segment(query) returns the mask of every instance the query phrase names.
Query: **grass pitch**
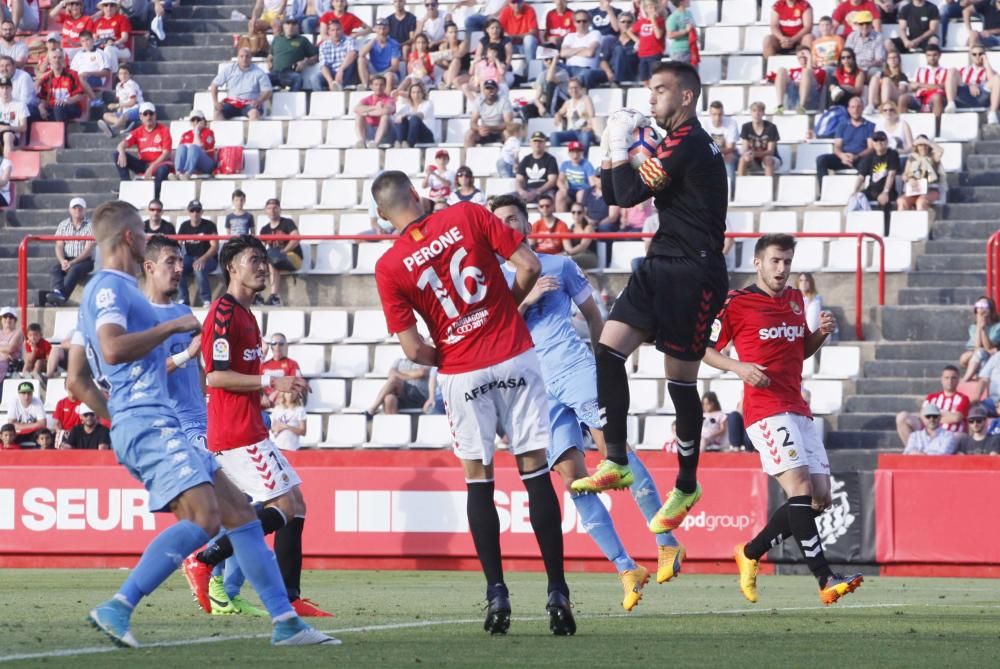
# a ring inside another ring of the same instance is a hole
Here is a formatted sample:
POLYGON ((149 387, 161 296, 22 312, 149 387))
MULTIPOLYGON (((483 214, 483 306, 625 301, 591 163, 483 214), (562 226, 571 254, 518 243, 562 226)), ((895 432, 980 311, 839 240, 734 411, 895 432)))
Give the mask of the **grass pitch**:
POLYGON ((819 605, 815 582, 807 576, 761 576, 761 601, 752 606, 739 595, 734 576, 683 575, 668 585, 648 585, 642 603, 630 616, 620 609, 621 589, 614 574, 569 574, 579 631, 573 638, 553 638, 546 629, 544 578, 539 574, 508 574, 515 617, 507 637, 490 637, 482 631, 483 579, 479 573, 425 572, 308 572, 304 578, 305 592, 337 617, 312 620, 317 627, 342 639, 343 646, 275 649, 268 645, 269 626, 266 620, 207 616, 196 609, 182 575, 177 574, 138 607, 132 630, 145 648, 119 651, 83 621, 88 609, 114 592, 126 572, 118 570, 6 570, 0 573, 0 666, 79 667, 277 667, 281 666, 400 667, 498 667, 565 666, 599 668, 653 666, 750 667, 848 667, 997 666, 1000 647, 1000 580, 867 578, 864 587, 829 609, 819 605))

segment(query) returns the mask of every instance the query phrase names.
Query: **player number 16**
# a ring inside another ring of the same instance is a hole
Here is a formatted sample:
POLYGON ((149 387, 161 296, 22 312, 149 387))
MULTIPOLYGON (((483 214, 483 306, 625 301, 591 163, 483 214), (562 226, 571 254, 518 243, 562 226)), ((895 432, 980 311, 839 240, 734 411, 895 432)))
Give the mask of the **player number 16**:
MULTIPOLYGON (((461 263, 468 253, 466 249, 460 247, 452 257, 450 264, 450 273, 451 281, 457 294, 466 304, 473 305, 483 300, 487 292, 484 275, 478 267, 472 266, 461 268, 461 263), (475 287, 474 291, 469 291, 467 282, 470 278, 474 281, 475 287)), ((428 267, 420 274, 416 285, 420 289, 430 286, 446 314, 450 318, 459 318, 459 313, 457 308, 442 280, 437 274, 432 267, 428 267)))

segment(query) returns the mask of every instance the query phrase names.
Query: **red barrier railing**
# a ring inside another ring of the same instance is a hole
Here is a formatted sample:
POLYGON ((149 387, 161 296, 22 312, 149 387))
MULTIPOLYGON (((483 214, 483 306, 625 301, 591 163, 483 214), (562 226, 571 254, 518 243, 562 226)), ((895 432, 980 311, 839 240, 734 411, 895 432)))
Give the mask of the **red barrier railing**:
POLYGON ((986 293, 995 303, 1000 303, 1000 230, 991 235, 986 244, 986 293))
MULTIPOLYGON (((864 340, 862 323, 863 309, 863 276, 865 270, 863 260, 863 241, 867 238, 877 243, 879 248, 878 281, 878 306, 885 306, 885 247, 883 238, 870 232, 855 233, 799 233, 794 236, 799 239, 806 238, 832 239, 837 238, 855 238, 857 242, 855 272, 855 301, 856 335, 858 340, 864 340)), ((26 331, 27 323, 27 301, 28 249, 31 242, 89 241, 93 238, 57 236, 53 235, 26 235, 20 243, 18 250, 18 304, 21 316, 22 329, 26 331)), ((397 239, 396 235, 263 235, 259 237, 262 241, 288 241, 294 239, 305 242, 338 241, 376 241, 397 239)), ((640 233, 568 233, 531 235, 531 239, 591 239, 616 241, 649 239, 654 233, 640 233)), ((232 238, 224 235, 171 235, 172 239, 179 241, 224 241, 232 238)), ((741 239, 757 239, 762 235, 755 233, 726 233, 726 238, 741 239)), ((988 258, 988 273, 993 266, 991 254, 988 258)))

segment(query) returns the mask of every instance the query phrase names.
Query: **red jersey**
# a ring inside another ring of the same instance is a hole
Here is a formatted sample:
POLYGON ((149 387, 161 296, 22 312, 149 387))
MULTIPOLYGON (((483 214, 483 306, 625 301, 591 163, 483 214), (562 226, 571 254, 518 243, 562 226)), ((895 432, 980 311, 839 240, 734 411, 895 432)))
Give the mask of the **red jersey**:
MULTIPOLYGON (((200 137, 202 148, 208 156, 214 158, 215 150, 215 139, 214 132, 208 128, 203 128, 200 133, 200 137)), ((181 135, 180 144, 194 144, 194 130, 188 130, 181 135)))
POLYGON ((834 79, 838 84, 856 87, 858 78, 863 71, 859 68, 856 68, 853 72, 849 72, 841 66, 836 69, 834 75, 834 79))
POLYGON ((843 26, 843 30, 840 34, 845 40, 853 30, 853 15, 855 12, 866 11, 870 12, 875 20, 881 20, 881 12, 877 5, 871 0, 865 0, 856 5, 852 4, 851 0, 844 0, 836 8, 831 17, 835 24, 843 26))
POLYGON ((58 421, 62 429, 67 431, 71 429, 82 422, 77 410, 81 403, 79 400, 72 400, 68 397, 64 397, 57 402, 54 412, 52 415, 53 420, 58 421))
POLYGON ((787 287, 780 295, 771 297, 754 285, 744 289, 730 291, 713 327, 714 348, 722 350, 729 342, 733 343, 742 362, 756 363, 767 368, 764 373, 771 379, 768 388, 757 388, 744 383, 743 412, 747 426, 777 414, 790 413, 811 417, 811 412, 801 393, 802 370, 805 353, 805 341, 811 333, 806 323, 803 296, 797 289, 787 287))
MULTIPOLYGON (((78 73, 65 67, 61 75, 56 76, 52 70, 46 72, 38 86, 38 94, 48 105, 53 106, 60 100, 64 100, 77 95, 82 95, 84 91, 78 73)), ((82 100, 83 104, 87 105, 88 101, 82 100)))
POLYGON ((956 392, 949 396, 943 392, 931 393, 926 396, 925 401, 932 403, 942 411, 955 412, 962 414, 962 420, 954 424, 946 424, 942 423, 942 427, 950 431, 958 433, 965 433, 967 416, 971 403, 969 397, 962 393, 956 392))
MULTIPOLYGON (((172 139, 168 128, 158 122, 152 131, 147 131, 145 127, 141 125, 130 132, 126 138, 126 147, 137 147, 139 158, 147 162, 153 162, 165 151, 169 154, 172 148, 172 139)), ((164 162, 170 163, 169 158, 164 162)))
POLYGON ((574 12, 568 9, 560 15, 553 9, 548 12, 545 22, 547 39, 551 40, 553 39, 560 40, 570 33, 575 31, 574 22, 574 12))
MULTIPOLYGON (((253 314, 227 293, 212 303, 204 321, 202 333, 202 356, 206 374, 216 371, 231 371, 254 376, 261 375, 262 342, 259 327, 253 314)), ((260 391, 236 392, 208 386, 207 391, 208 425, 207 444, 210 451, 217 452, 253 445, 267 438, 268 434, 261 414, 260 391)))
POLYGON ((261 365, 261 373, 267 373, 276 376, 281 376, 298 377, 302 376, 300 368, 297 362, 287 357, 279 361, 272 359, 265 362, 261 365))
POLYGON ((68 13, 62 12, 59 18, 62 25, 61 32, 61 44, 63 48, 74 47, 80 47, 80 33, 86 30, 93 34, 95 30, 95 24, 90 16, 83 15, 78 19, 73 19, 68 13))
POLYGON ((111 39, 116 42, 121 40, 131 32, 132 28, 130 21, 127 17, 120 13, 108 18, 104 17, 98 18, 94 24, 94 34, 95 40, 99 42, 105 39, 111 39))
POLYGON ((653 23, 647 18, 643 16, 635 21, 633 28, 633 32, 638 36, 637 55, 641 58, 661 55, 664 53, 665 21, 662 17, 657 17, 656 24, 660 27, 662 36, 658 37, 656 36, 653 23))
MULTIPOLYGON (((38 350, 35 355, 36 359, 47 359, 47 358, 51 352, 52 348, 51 344, 43 338, 39 340, 37 346, 38 350)), ((26 353, 32 353, 33 347, 30 341, 26 340, 24 345, 26 353)))
POLYGON ((932 67, 925 65, 918 67, 913 78, 913 83, 923 85, 943 86, 946 80, 948 69, 940 66, 932 67))
POLYGON ((534 9, 530 4, 522 3, 522 12, 519 14, 515 13, 511 5, 506 5, 500 12, 497 17, 506 35, 512 37, 517 36, 521 36, 535 32, 538 28, 537 17, 534 9))
MULTIPOLYGON (((532 224, 531 234, 550 234, 569 233, 570 231, 567 225, 558 218, 551 229, 544 220, 540 219, 532 224)), ((556 239, 542 239, 534 242, 533 247, 536 252, 548 254, 559 254, 563 252, 563 241, 556 239)))
MULTIPOLYGON (((820 67, 816 67, 812 69, 813 78, 817 86, 821 87, 825 85, 826 77, 826 72, 824 68, 820 67)), ((798 67, 788 69, 789 81, 795 83, 800 82, 803 69, 804 68, 798 67)))
POLYGON ((355 15, 349 12, 345 12, 342 16, 335 15, 333 11, 328 11, 320 17, 320 24, 326 24, 336 19, 340 23, 345 35, 350 36, 354 30, 363 27, 363 22, 355 15))
POLYGON ((791 6, 788 5, 786 0, 777 0, 773 6, 773 10, 778 16, 778 23, 780 31, 785 37, 791 37, 799 33, 804 28, 804 16, 806 12, 811 9, 810 3, 806 0, 795 0, 791 6))
POLYGON ((427 324, 438 353, 438 363, 441 373, 454 374, 485 368, 516 356, 534 346, 529 331, 518 311, 496 255, 509 258, 526 238, 504 225, 484 207, 470 203, 459 203, 416 220, 404 229, 392 246, 376 263, 375 278, 389 332, 398 333, 416 325, 415 310, 427 324))
POLYGON ((972 85, 980 86, 989 80, 990 76, 985 67, 969 65, 958 69, 958 73, 962 84, 967 86, 972 85))

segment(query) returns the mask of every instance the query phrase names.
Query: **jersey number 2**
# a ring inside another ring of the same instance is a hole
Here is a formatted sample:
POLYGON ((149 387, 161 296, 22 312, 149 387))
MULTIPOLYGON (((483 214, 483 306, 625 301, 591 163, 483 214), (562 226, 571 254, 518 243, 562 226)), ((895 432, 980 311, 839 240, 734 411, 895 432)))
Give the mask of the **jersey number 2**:
POLYGON ((775 431, 783 433, 783 440, 782 447, 787 448, 794 446, 794 442, 791 438, 788 428, 784 427, 780 427, 775 431))
MULTIPOLYGON (((459 248, 452 257, 450 264, 450 277, 455 290, 460 298, 467 304, 472 305, 481 301, 486 297, 487 289, 483 273, 478 267, 472 266, 461 268, 461 261, 467 256, 467 249, 459 248), (469 291, 467 282, 470 278, 474 281, 475 287, 474 291, 469 291)), ((437 274, 432 267, 428 267, 420 275, 417 282, 418 290, 429 286, 448 317, 453 319, 459 317, 459 312, 442 280, 437 274)))

